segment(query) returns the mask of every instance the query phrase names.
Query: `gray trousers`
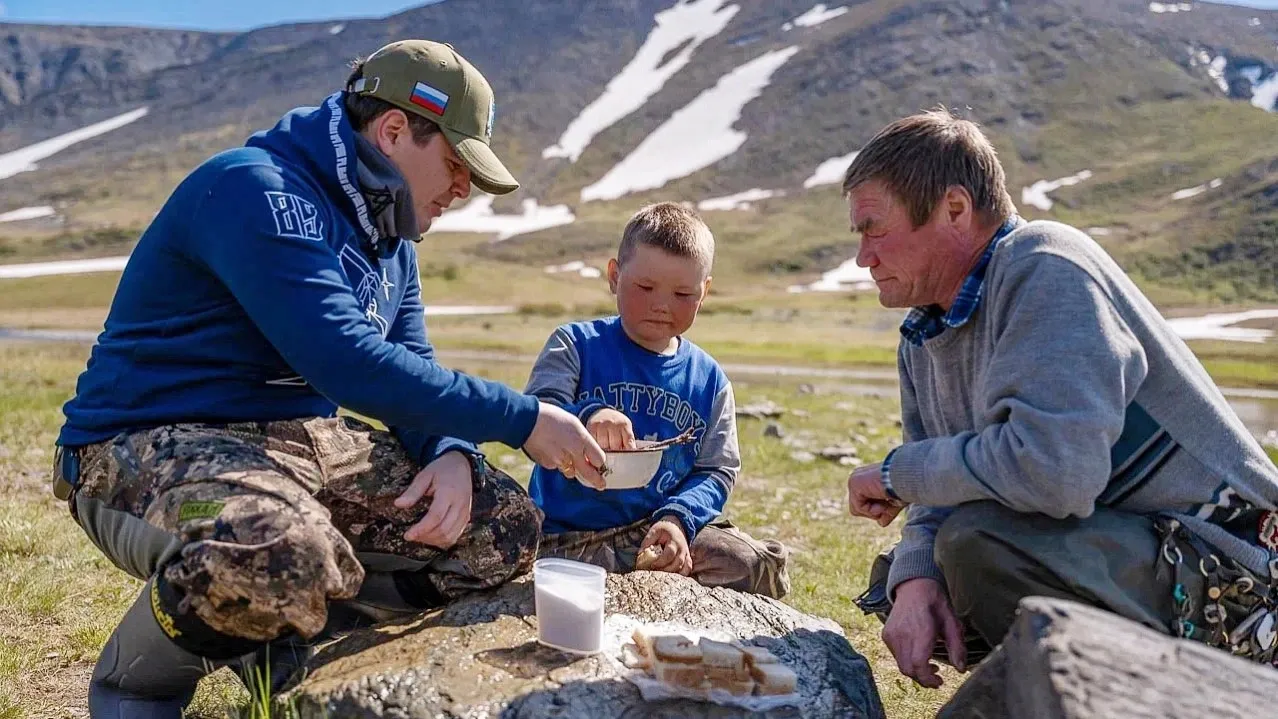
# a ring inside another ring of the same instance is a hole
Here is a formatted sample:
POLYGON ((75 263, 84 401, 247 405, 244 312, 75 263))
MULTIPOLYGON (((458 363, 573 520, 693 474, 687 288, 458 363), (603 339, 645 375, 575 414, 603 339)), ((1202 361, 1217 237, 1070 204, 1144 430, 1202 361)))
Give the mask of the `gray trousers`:
MULTIPOLYGON (((1139 515, 1100 507, 1088 518, 1056 519, 1045 515, 1020 513, 992 501, 963 504, 943 523, 936 537, 935 558, 945 577, 953 608, 968 629, 976 632, 991 646, 997 645, 1011 627, 1019 600, 1028 596, 1044 596, 1074 600, 1102 608, 1166 633, 1175 618, 1172 574, 1161 565, 1159 540, 1152 519, 1139 515)), ((1185 588, 1198 597, 1201 586, 1185 588)))

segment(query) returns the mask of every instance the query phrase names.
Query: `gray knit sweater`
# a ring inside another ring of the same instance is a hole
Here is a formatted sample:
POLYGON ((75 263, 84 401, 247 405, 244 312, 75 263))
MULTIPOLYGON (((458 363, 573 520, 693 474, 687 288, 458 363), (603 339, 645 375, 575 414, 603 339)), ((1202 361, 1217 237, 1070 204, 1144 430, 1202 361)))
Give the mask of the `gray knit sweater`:
MULTIPOLYGON (((955 505, 991 499, 1016 510, 1058 517, 1088 517, 1099 504, 1133 512, 1209 516, 1223 494, 1269 510, 1278 505, 1278 470, 1241 422, 1196 358, 1114 261, 1088 235, 1063 224, 1035 220, 1022 226, 1000 241, 988 266, 982 302, 967 324, 946 330, 918 347, 902 339, 899 354, 904 442, 892 458, 890 477, 893 490, 911 504, 890 572, 889 597, 900 582, 917 577, 943 578, 932 557, 936 530, 955 505)), ((1267 576, 1265 551, 1218 531, 1220 548, 1267 576)))

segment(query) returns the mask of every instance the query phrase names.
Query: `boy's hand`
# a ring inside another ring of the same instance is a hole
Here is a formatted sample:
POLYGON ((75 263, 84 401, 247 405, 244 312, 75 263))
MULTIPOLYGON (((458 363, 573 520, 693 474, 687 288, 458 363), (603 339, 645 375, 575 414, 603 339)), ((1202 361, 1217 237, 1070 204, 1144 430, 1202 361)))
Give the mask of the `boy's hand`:
POLYGON ((680 523, 671 519, 660 519, 652 525, 641 544, 640 552, 651 546, 662 546, 662 552, 648 569, 652 571, 660 571, 690 575, 692 568, 692 560, 687 538, 680 523))
POLYGON ((605 451, 626 450, 635 449, 635 440, 632 423, 626 415, 614 409, 606 408, 597 411, 591 415, 585 427, 605 451))
POLYGON ((470 521, 473 496, 473 481, 470 460, 462 452, 450 451, 435 459, 418 473, 406 491, 393 502, 397 508, 406 509, 416 504, 424 497, 431 497, 430 505, 424 516, 404 533, 405 539, 443 549, 449 548, 455 544, 470 521))

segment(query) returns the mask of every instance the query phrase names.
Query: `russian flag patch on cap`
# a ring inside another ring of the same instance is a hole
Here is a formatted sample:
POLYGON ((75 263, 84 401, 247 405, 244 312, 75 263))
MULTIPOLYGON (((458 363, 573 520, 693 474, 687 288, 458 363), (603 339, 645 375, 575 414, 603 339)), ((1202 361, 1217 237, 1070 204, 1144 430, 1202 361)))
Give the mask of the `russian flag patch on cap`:
POLYGON ((443 115, 450 97, 445 93, 423 82, 416 82, 409 100, 414 104, 424 108, 438 115, 443 115))

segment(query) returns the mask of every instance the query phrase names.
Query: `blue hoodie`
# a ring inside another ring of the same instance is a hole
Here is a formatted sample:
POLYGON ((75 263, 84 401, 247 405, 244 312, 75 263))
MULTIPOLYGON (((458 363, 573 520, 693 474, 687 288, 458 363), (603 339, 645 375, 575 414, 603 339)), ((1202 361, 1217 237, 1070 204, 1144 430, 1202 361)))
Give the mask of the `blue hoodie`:
POLYGON ((386 422, 420 464, 454 448, 474 451, 473 443, 496 440, 516 448, 524 444, 538 415, 538 400, 499 384, 456 373, 437 364, 426 336, 414 243, 379 237, 356 181, 355 135, 342 106, 342 93, 334 93, 318 108, 299 108, 284 116, 272 130, 254 135, 243 147, 217 154, 192 172, 176 189, 140 239, 122 276, 102 333, 64 411, 66 419, 57 443, 70 447, 99 442, 123 432, 177 423, 222 423, 333 416, 339 406, 386 422))

